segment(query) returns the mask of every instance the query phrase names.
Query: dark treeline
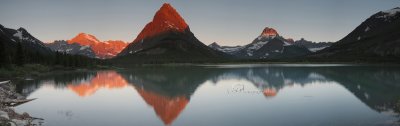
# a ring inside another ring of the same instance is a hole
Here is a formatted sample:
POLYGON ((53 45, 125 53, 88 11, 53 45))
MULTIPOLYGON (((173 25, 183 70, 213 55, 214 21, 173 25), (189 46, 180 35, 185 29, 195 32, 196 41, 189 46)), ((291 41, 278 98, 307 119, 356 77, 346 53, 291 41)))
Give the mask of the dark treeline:
POLYGON ((12 50, 8 49, 6 49, 3 42, 0 42, 0 67, 5 67, 7 68, 13 66, 22 66, 26 64, 40 64, 48 66, 53 66, 76 67, 89 67, 104 63, 97 59, 94 59, 79 55, 72 55, 61 52, 55 52, 48 54, 39 53, 39 52, 26 49, 19 41, 17 44, 16 49, 12 50))

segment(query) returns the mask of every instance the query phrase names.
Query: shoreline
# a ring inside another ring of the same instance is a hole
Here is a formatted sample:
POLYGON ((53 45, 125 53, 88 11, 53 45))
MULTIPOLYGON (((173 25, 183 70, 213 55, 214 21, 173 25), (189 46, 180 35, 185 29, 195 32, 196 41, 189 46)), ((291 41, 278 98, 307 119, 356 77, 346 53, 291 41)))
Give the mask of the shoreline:
POLYGON ((0 125, 12 125, 19 126, 34 125, 38 125, 42 124, 44 119, 40 118, 33 117, 24 111, 22 114, 15 111, 15 107, 22 104, 35 100, 37 98, 31 99, 27 99, 27 97, 20 94, 15 91, 16 87, 10 80, 6 81, 0 81, 0 125))
POLYGON ((131 69, 137 67, 160 67, 191 66, 218 66, 229 65, 233 66, 238 65, 269 65, 273 66, 282 65, 288 65, 298 66, 298 67, 311 65, 322 66, 363 66, 386 67, 400 67, 400 63, 381 63, 359 62, 211 62, 207 63, 169 63, 147 64, 140 64, 120 65, 100 66, 88 67, 84 68, 74 67, 52 66, 48 66, 37 64, 27 64, 22 67, 18 67, 14 66, 11 68, 0 68, 0 81, 9 80, 32 80, 39 77, 44 76, 55 73, 74 72, 85 72, 103 70, 118 70, 131 69))
POLYGON ((0 81, 11 80, 30 80, 41 76, 45 76, 53 73, 56 72, 62 73, 63 72, 77 72, 82 71, 80 72, 88 71, 103 70, 112 69, 116 70, 117 69, 123 69, 118 67, 110 66, 99 66, 82 68, 78 67, 73 67, 53 66, 49 66, 37 64, 27 64, 21 67, 13 66, 10 68, 0 68, 0 81))

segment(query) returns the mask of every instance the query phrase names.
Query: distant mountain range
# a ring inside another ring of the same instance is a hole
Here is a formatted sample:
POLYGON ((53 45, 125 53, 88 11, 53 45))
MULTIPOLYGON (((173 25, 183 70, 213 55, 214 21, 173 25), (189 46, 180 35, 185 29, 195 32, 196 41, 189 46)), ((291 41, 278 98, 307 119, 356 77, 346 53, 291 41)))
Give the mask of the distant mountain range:
POLYGON ((273 28, 268 27, 264 28, 260 35, 248 44, 241 46, 221 46, 215 42, 207 46, 197 39, 190 29, 188 24, 170 4, 165 3, 156 13, 152 21, 147 24, 134 40, 129 44, 120 40, 112 41, 100 41, 95 36, 85 33, 81 33, 69 40, 59 40, 52 43, 44 43, 31 35, 24 28, 14 29, 6 28, 0 25, 0 38, 6 52, 13 52, 7 58, 13 58, 19 41, 28 54, 53 55, 55 51, 73 55, 80 55, 92 58, 109 59, 113 62, 126 64, 135 63, 165 63, 172 62, 179 63, 202 62, 216 62, 233 60, 256 60, 293 59, 307 61, 399 61, 400 55, 400 8, 398 7, 390 10, 378 12, 370 17, 345 37, 337 42, 313 42, 302 39, 294 41, 293 39, 283 37, 273 28))
POLYGON ((47 45, 54 51, 65 52, 69 54, 76 54, 86 56, 93 58, 107 59, 115 56, 119 53, 128 45, 127 43, 120 40, 111 40, 102 42, 92 35, 84 33, 79 33, 77 36, 69 40, 61 42, 60 41, 56 41, 47 45), (63 47, 66 46, 68 47, 63 47))
POLYGON ((57 41, 52 44, 44 43, 31 35, 28 31, 23 28, 16 29, 6 28, 0 24, 0 68, 6 67, 7 68, 12 68, 13 65, 22 66, 26 64, 58 65, 68 67, 83 67, 92 66, 98 63, 95 59, 87 57, 94 57, 90 53, 90 48, 82 46, 75 44, 70 45, 63 41, 57 41), (56 51, 62 52, 63 48, 68 51, 64 53, 57 53, 56 51), (59 48, 59 50, 55 50, 51 48, 59 48), (75 55, 81 53, 85 55, 75 55), (79 48, 77 50, 73 48, 79 48))
POLYGON ((304 38, 300 38, 302 39, 296 41, 292 44, 297 45, 303 46, 307 48, 312 52, 316 52, 326 48, 332 45, 334 43, 332 42, 314 42, 306 40, 304 38))
POLYGON ((83 46, 77 43, 74 43, 70 44, 66 41, 64 40, 57 40, 51 43, 46 43, 46 46, 53 50, 54 51, 70 54, 75 55, 80 55, 92 58, 95 58, 96 56, 96 55, 90 46, 83 46))
POLYGON ((248 59, 266 59, 287 58, 303 56, 310 54, 313 52, 317 51, 330 46, 331 43, 318 43, 307 41, 303 39, 296 41, 290 38, 286 39, 278 34, 276 30, 272 28, 266 27, 259 36, 250 43, 246 45, 242 46, 221 46, 214 42, 208 46, 212 48, 219 51, 232 55, 236 57, 248 59))

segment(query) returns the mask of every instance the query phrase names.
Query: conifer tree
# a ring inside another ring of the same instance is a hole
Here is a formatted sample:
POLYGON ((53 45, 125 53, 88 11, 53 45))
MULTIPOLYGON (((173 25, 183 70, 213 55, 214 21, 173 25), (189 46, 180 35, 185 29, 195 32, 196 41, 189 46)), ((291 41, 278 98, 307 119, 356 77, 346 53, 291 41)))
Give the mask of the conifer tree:
POLYGON ((21 42, 18 42, 17 45, 16 55, 15 59, 16 57, 15 61, 16 65, 21 66, 25 64, 25 58, 23 48, 21 42))

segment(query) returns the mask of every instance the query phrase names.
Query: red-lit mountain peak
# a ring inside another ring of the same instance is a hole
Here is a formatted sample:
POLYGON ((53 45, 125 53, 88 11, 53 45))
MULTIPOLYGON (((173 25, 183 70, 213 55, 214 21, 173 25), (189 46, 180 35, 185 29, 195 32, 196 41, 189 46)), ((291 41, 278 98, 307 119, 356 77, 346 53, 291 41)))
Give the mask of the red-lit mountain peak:
POLYGON ((141 41, 143 39, 156 35, 161 34, 165 32, 172 31, 184 32, 188 27, 188 26, 185 21, 175 9, 168 3, 164 3, 162 7, 157 11, 152 21, 146 25, 134 41, 135 42, 141 41))
POLYGON ((185 30, 188 26, 184 20, 179 14, 170 4, 166 3, 165 3, 155 15, 153 21, 156 25, 157 24, 161 25, 166 26, 167 29, 175 29, 173 28, 180 30, 185 30))
POLYGON ((91 46, 96 44, 100 42, 95 36, 89 34, 83 33, 79 33, 79 34, 70 40, 66 41, 70 44, 75 43, 77 43, 83 46, 91 46))
POLYGON ((78 35, 70 40, 66 41, 70 44, 75 43, 77 43, 83 46, 90 46, 96 55, 96 57, 103 59, 111 58, 115 56, 123 50, 128 44, 122 41, 118 40, 111 40, 103 42, 99 40, 94 36, 89 34, 83 33, 79 33, 78 35))
POLYGON ((272 28, 266 27, 261 34, 262 37, 272 37, 279 36, 278 32, 274 29, 272 28))

